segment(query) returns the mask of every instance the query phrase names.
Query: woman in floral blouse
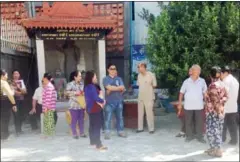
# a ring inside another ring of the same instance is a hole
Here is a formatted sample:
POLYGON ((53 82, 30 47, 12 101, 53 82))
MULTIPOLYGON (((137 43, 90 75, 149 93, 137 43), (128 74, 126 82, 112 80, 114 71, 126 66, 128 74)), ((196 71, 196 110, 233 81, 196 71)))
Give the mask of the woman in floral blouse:
POLYGON ((212 81, 208 88, 206 100, 206 124, 207 132, 206 132, 208 140, 211 148, 204 152, 209 154, 208 155, 217 157, 221 157, 222 155, 221 147, 222 143, 222 134, 224 119, 224 105, 227 100, 227 93, 222 82, 221 82, 219 78, 220 78, 221 68, 216 66, 211 69, 210 75, 212 81))

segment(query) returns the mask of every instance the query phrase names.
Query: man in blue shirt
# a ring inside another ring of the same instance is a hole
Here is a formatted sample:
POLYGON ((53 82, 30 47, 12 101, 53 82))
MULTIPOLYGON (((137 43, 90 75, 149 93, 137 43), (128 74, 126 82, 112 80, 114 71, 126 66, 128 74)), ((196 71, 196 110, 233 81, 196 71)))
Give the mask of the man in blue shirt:
POLYGON ((105 109, 105 139, 110 139, 112 113, 115 113, 116 120, 117 124, 117 128, 118 136, 121 137, 126 137, 126 136, 123 130, 124 128, 123 115, 123 93, 125 90, 125 88, 123 82, 121 78, 117 76, 117 70, 115 65, 113 64, 109 64, 108 67, 108 73, 109 75, 104 78, 103 81, 103 85, 105 89, 105 93, 106 105, 104 111, 105 109))

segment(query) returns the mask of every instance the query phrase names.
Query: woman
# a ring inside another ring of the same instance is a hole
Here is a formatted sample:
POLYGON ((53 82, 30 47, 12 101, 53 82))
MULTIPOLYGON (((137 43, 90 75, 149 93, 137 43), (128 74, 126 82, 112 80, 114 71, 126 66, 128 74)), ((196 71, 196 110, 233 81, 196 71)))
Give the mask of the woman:
POLYGON ((27 92, 26 87, 23 80, 20 78, 20 74, 18 70, 13 70, 12 75, 13 75, 13 79, 11 85, 14 89, 15 98, 18 109, 18 111, 17 112, 13 112, 15 128, 17 136, 22 133, 22 124, 24 120, 24 108, 23 106, 24 94, 25 96, 27 92))
POLYGON ((67 84, 66 92, 69 98, 70 98, 69 101, 70 106, 69 109, 71 116, 71 124, 72 134, 74 139, 79 139, 76 128, 78 124, 80 131, 80 137, 86 138, 87 137, 84 132, 84 119, 85 107, 81 107, 78 101, 78 96, 83 95, 83 84, 81 81, 82 77, 81 76, 80 70, 79 72, 78 70, 73 72, 70 75, 70 83, 67 84))
POLYGON ((84 84, 84 92, 85 96, 86 104, 87 111, 89 115, 89 122, 90 120, 89 130, 90 144, 94 146, 99 150, 106 150, 107 148, 102 145, 100 138, 100 132, 102 124, 102 118, 101 113, 102 109, 105 104, 105 100, 102 99, 98 96, 99 94, 96 87, 97 79, 95 72, 89 71, 86 73, 84 84))
POLYGON ((49 73, 45 73, 43 79, 42 105, 42 112, 44 113, 43 124, 43 133, 45 138, 47 138, 49 136, 53 136, 55 133, 55 125, 56 119, 53 118, 55 118, 56 106, 56 95, 57 97, 56 91, 54 85, 50 82, 52 81, 52 77, 49 73))
POLYGON ((10 118, 11 112, 11 107, 14 112, 18 112, 17 111, 16 103, 14 97, 14 92, 10 87, 10 86, 7 81, 8 77, 8 75, 6 71, 2 69, 0 70, 1 80, 1 91, 0 95, 1 103, 1 140, 6 140, 9 136, 9 128, 8 130, 10 118))
POLYGON ((207 128, 206 132, 210 147, 211 148, 204 152, 208 153, 208 155, 216 157, 221 157, 222 155, 221 147, 222 143, 222 134, 224 119, 224 105, 227 100, 227 93, 222 82, 220 80, 221 68, 216 66, 211 69, 210 75, 211 79, 211 83, 208 88, 206 98, 206 128, 207 128))

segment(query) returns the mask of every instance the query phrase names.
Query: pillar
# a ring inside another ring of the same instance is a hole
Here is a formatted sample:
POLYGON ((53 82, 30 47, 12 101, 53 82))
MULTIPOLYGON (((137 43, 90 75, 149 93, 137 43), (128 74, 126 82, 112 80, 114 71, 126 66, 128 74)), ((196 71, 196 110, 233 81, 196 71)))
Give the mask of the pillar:
POLYGON ((99 84, 101 86, 102 90, 104 90, 103 85, 103 79, 106 75, 106 46, 105 41, 103 38, 102 40, 98 40, 98 65, 99 65, 98 70, 99 68, 98 72, 99 84))
POLYGON ((37 57, 38 75, 39 85, 39 86, 42 85, 42 78, 45 72, 45 57, 44 48, 44 44, 43 40, 36 40, 37 57))

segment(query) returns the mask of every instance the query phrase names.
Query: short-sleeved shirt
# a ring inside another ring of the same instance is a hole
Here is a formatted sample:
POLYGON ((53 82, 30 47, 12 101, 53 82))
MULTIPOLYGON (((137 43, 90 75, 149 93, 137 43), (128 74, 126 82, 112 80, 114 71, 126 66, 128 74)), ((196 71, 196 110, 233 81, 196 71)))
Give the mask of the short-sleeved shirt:
POLYGON ((155 99, 154 87, 158 86, 157 85, 157 83, 156 78, 154 74, 150 72, 146 72, 146 74, 144 75, 140 73, 138 74, 138 78, 137 83, 139 87, 138 101, 139 100, 150 101, 155 99))
MULTIPOLYGON (((84 86, 82 82, 78 83, 77 83, 74 81, 73 81, 69 83, 68 82, 66 90, 68 91, 79 92, 83 92, 83 88, 84 86)), ((70 94, 69 97, 70 97, 69 102, 69 107, 70 105, 69 109, 81 109, 80 104, 78 102, 77 95, 76 97, 74 93, 72 94, 70 94)))
POLYGON ((224 80, 223 78, 223 82, 228 94, 228 99, 226 103, 225 104, 225 108, 224 106, 225 113, 236 113, 238 110, 238 104, 237 104, 239 89, 239 83, 235 77, 233 75, 229 74, 224 80))
POLYGON ((42 94, 42 104, 43 112, 47 111, 48 110, 55 110, 56 108, 56 103, 57 99, 56 96, 57 96, 55 88, 52 84, 52 83, 49 82, 48 85, 44 86, 42 94))
MULTIPOLYGON (((114 91, 109 94, 105 93, 105 98, 107 103, 111 104, 114 103, 118 103, 123 102, 123 96, 122 92, 118 91, 114 91)), ((109 76, 106 76, 103 80, 103 86, 106 87, 110 85, 111 86, 124 86, 124 84, 121 78, 117 76, 116 76, 113 78, 109 76)), ((105 89, 106 91, 106 88, 105 89)))
POLYGON ((184 94, 184 109, 189 110, 202 110, 204 107, 204 92, 205 94, 207 90, 207 86, 206 83, 204 79, 199 77, 195 82, 191 77, 187 79, 186 79, 183 84, 181 88, 180 93, 184 94))
POLYGON ((42 87, 38 87, 35 91, 33 97, 32 97, 35 101, 36 99, 38 104, 42 104, 42 94, 43 88, 42 87))

